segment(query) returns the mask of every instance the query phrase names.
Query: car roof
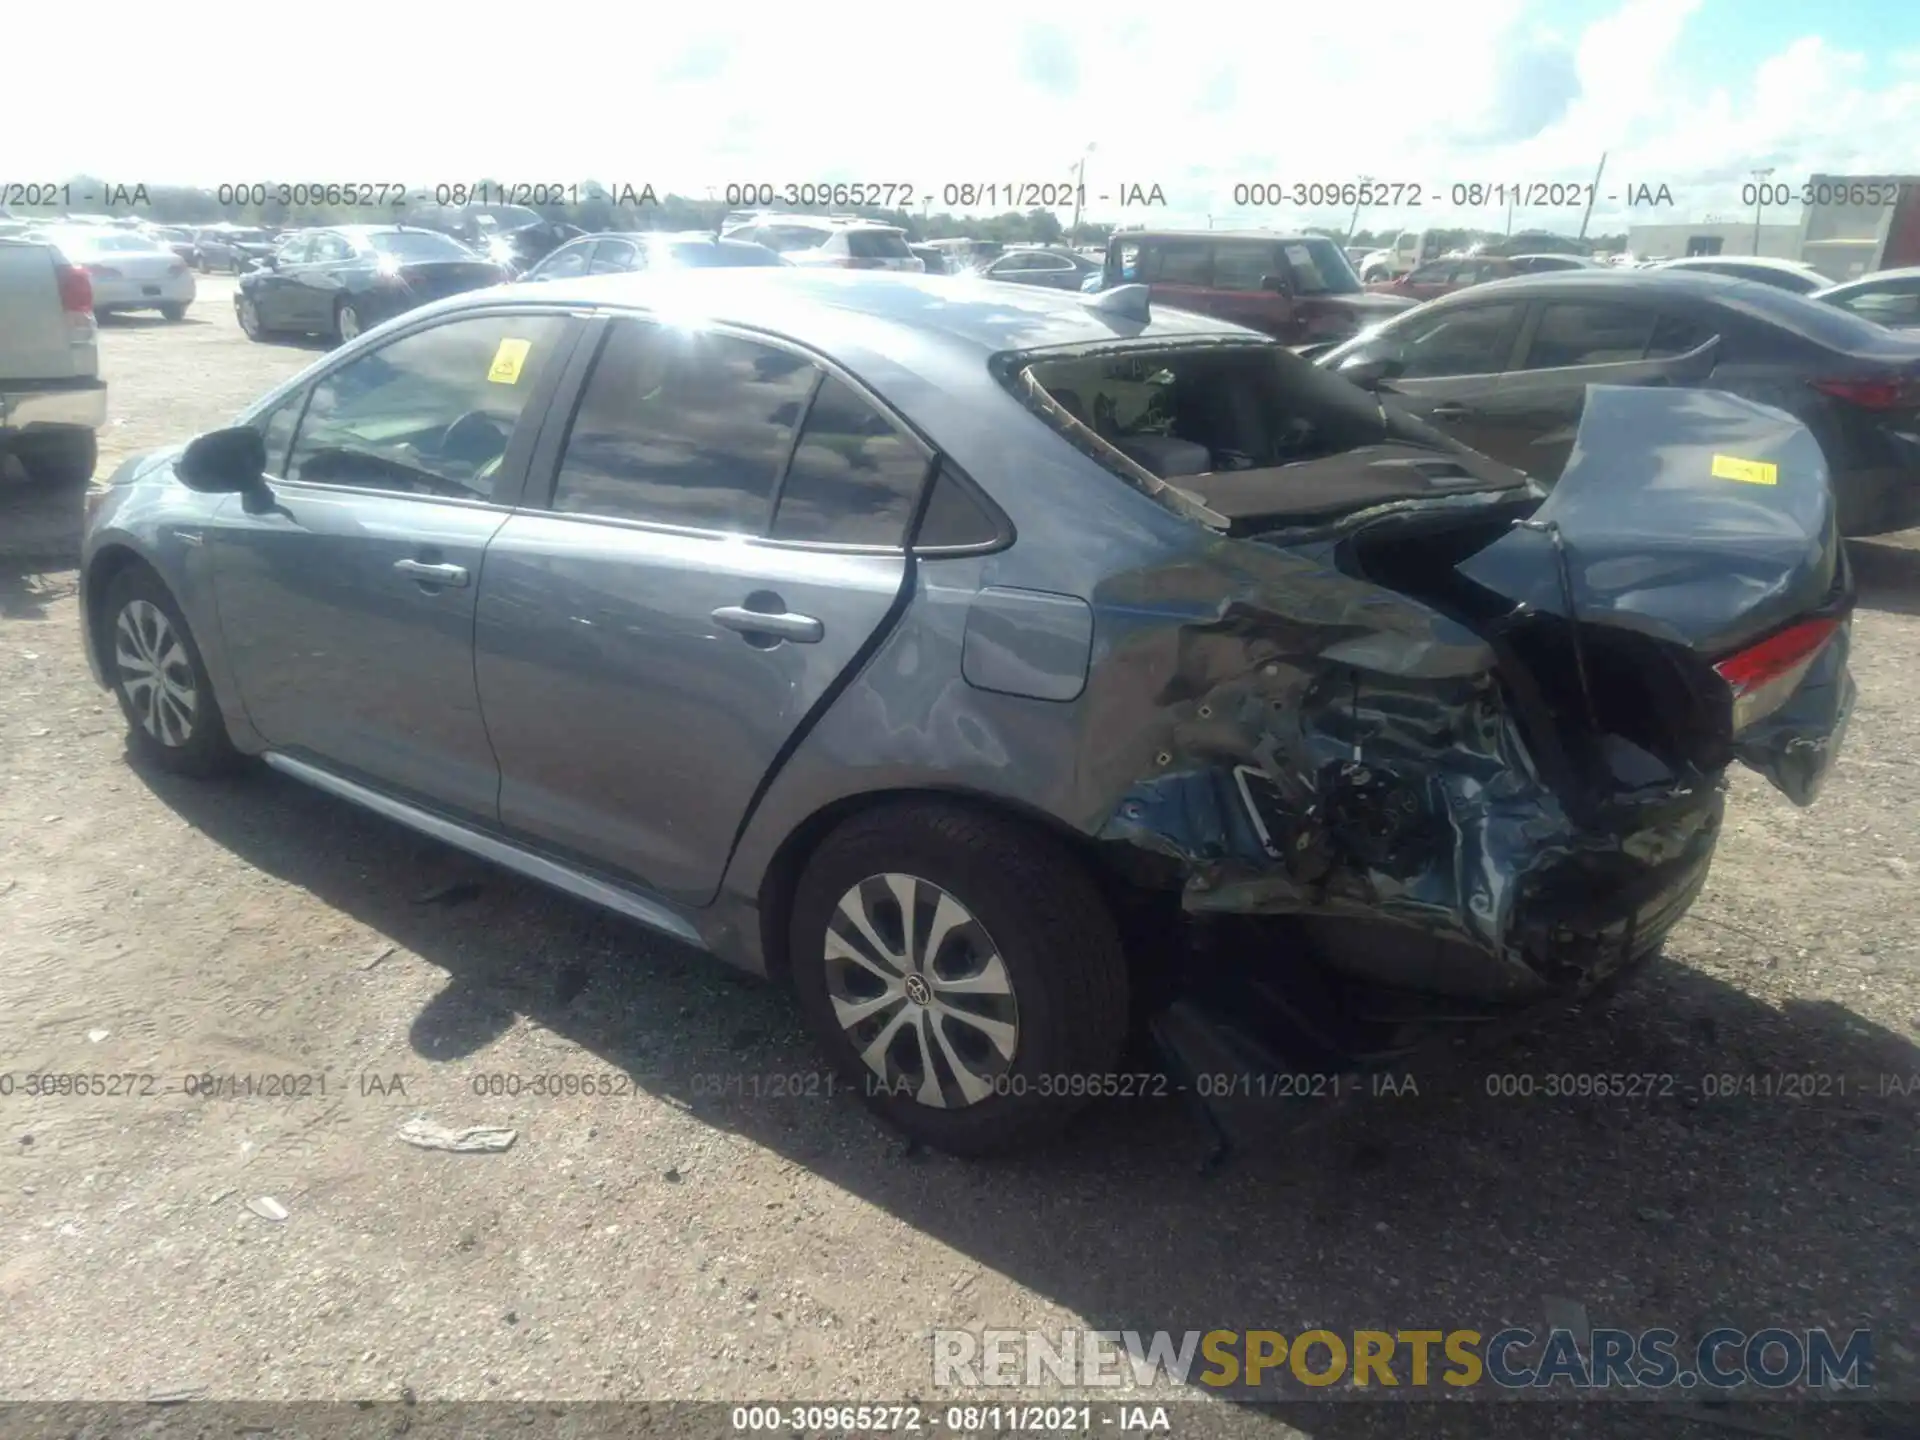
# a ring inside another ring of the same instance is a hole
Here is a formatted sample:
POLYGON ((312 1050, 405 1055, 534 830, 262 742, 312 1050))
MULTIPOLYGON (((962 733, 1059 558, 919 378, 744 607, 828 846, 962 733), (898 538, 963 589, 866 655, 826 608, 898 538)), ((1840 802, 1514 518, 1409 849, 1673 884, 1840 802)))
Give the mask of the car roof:
POLYGON ((1656 262, 1661 267, 1702 269, 1715 265, 1738 265, 1781 270, 1799 274, 1816 274, 1821 273, 1802 262, 1777 257, 1722 255, 1680 257, 1656 262))
POLYGON ((1301 243, 1310 240, 1320 240, 1330 244, 1334 243, 1329 237, 1284 231, 1256 229, 1225 230, 1156 228, 1133 231, 1117 231, 1109 238, 1123 241, 1145 239, 1198 239, 1301 243))
POLYGON ((1837 282, 1820 291, 1814 292, 1816 296, 1829 295, 1838 291, 1868 288, 1880 282, 1897 282, 1920 279, 1920 266, 1906 266, 1877 271, 1842 282, 1837 282))

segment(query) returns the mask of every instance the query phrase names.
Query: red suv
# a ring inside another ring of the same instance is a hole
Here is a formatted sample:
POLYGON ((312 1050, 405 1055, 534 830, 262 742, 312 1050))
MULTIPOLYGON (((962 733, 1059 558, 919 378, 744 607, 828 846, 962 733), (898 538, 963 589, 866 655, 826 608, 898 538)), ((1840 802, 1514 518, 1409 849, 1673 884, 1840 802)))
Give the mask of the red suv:
POLYGON ((1150 286, 1152 302, 1205 314, 1260 330, 1290 345, 1320 343, 1346 337, 1412 306, 1412 299, 1367 293, 1340 247, 1330 238, 1315 235, 1293 236, 1264 231, 1167 231, 1124 231, 1111 236, 1105 261, 1104 286, 1141 282, 1150 286))

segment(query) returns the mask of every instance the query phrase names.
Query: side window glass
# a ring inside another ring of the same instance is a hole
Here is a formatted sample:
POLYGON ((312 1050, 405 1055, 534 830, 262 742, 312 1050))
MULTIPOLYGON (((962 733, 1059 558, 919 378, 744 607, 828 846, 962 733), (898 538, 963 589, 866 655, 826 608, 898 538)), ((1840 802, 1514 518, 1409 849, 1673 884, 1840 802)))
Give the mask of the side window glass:
POLYGON ((779 497, 771 534, 776 538, 826 543, 898 546, 903 543, 929 465, 920 446, 846 385, 829 375, 823 382, 808 413, 779 497))
POLYGON ((1242 243, 1221 243, 1214 248, 1212 285, 1217 289, 1231 291, 1259 291, 1262 278, 1268 275, 1284 273, 1280 260, 1270 246, 1242 243))
POLYGON ((593 251, 591 273, 598 274, 623 272, 639 267, 636 248, 631 242, 616 240, 599 242, 593 251))
POLYGON ((581 275, 586 273, 591 245, 574 244, 567 246, 556 252, 540 268, 541 278, 557 279, 581 275))
POLYGON ((286 479, 466 499, 488 499, 518 420, 563 331, 565 321, 559 316, 519 315, 454 320, 399 338, 338 368, 316 382, 287 466, 286 479))
POLYGON ((1159 248, 1159 261, 1158 272, 1153 278, 1157 283, 1205 286, 1210 283, 1212 264, 1212 247, 1204 241, 1169 241, 1159 248))
POLYGON ((957 548, 989 544, 1000 538, 999 525, 973 495, 966 484, 956 478, 950 468, 943 463, 934 478, 932 490, 914 540, 915 546, 926 549, 957 548))
POLYGON ((312 252, 313 240, 309 237, 297 237, 282 245, 276 254, 276 261, 282 265, 303 263, 307 261, 312 252))
POLYGON ((1712 334, 1708 329, 1690 320, 1669 314, 1660 316, 1654 326, 1652 338, 1645 352, 1647 358, 1667 358, 1690 353, 1708 340, 1712 334))
POLYGON ((285 398, 272 410, 256 419, 251 426, 262 434, 266 456, 266 473, 273 477, 285 477, 289 449, 308 393, 303 389, 285 398))
POLYGON ((1524 369, 1535 370, 1623 363, 1644 358, 1654 331, 1654 314, 1611 304, 1554 303, 1547 306, 1534 337, 1524 369))
POLYGON ((1423 325, 1408 332, 1402 343, 1406 378, 1427 378, 1496 373, 1504 368, 1512 326, 1519 310, 1515 304, 1452 307, 1427 320, 1423 325))
POLYGON ((811 364, 789 353, 726 335, 704 333, 630 320, 614 321, 587 384, 563 454, 552 505, 556 511, 649 521, 731 533, 762 534, 767 521, 772 491, 817 372, 811 364))

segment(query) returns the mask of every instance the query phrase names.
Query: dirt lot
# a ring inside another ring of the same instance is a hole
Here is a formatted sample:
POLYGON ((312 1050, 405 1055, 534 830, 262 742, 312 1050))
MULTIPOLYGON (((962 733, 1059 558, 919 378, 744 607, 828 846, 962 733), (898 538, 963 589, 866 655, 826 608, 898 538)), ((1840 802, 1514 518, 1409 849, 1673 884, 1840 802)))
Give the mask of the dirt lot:
MULTIPOLYGON (((1366 1101, 1274 1151, 1201 1175, 1204 1139, 1177 1104, 1109 1104, 1052 1154, 980 1166, 909 1152, 845 1098, 755 1098, 755 1080, 819 1068, 783 997, 617 919, 552 895, 268 773, 204 787, 131 768, 113 703, 85 675, 73 596, 78 495, 14 492, 0 503, 0 1065, 16 1080, 0 1101, 0 1397, 91 1400, 197 1387, 214 1398, 588 1398, 891 1398, 930 1393, 929 1327, 1169 1329, 1540 1326, 1550 1306, 1578 1302, 1597 1326, 1874 1327, 1880 1391, 1920 1395, 1920 1198, 1914 1124, 1920 1084, 1920 534, 1859 547, 1858 711, 1844 760, 1819 805, 1802 812, 1744 773, 1709 890, 1654 972, 1615 1001, 1471 1064, 1417 1073, 1420 1094, 1366 1101), (1673 1092, 1650 1101, 1492 1097, 1486 1076, 1625 1071, 1675 1076, 1673 1092), (436 1154, 399 1143, 394 1131, 413 1115, 518 1129, 504 1154, 436 1154), (303 1098, 193 1098, 180 1084, 200 1072, 325 1077, 303 1098), (486 1095, 487 1077, 559 1073, 630 1080, 630 1094, 548 1099, 486 1095), (167 1094, 27 1096, 26 1074, 145 1073, 167 1094), (1822 1098, 1702 1098, 1702 1076, 1826 1076, 1822 1098), (285 1206, 284 1222, 248 1209, 261 1196, 285 1206)), ((102 334, 113 412, 101 463, 224 420, 315 352, 246 342, 217 278, 182 325, 126 318, 102 334)), ((1416 1433, 1369 1405, 1293 1417, 1313 1436, 1416 1433)))

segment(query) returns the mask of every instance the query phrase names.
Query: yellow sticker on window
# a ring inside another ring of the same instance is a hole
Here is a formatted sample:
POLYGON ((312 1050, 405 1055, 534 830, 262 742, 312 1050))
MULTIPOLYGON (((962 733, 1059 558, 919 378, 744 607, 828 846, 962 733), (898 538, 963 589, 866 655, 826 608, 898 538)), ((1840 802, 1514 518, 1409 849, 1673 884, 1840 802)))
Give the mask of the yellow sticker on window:
POLYGON ((487 377, 490 382, 511 385, 517 383, 531 348, 531 340, 507 338, 501 341, 491 364, 487 377))
POLYGON ((1713 477, 1752 484, 1772 486, 1778 483, 1777 467, 1774 463, 1747 460, 1725 455, 1715 454, 1712 460, 1711 472, 1713 477))

